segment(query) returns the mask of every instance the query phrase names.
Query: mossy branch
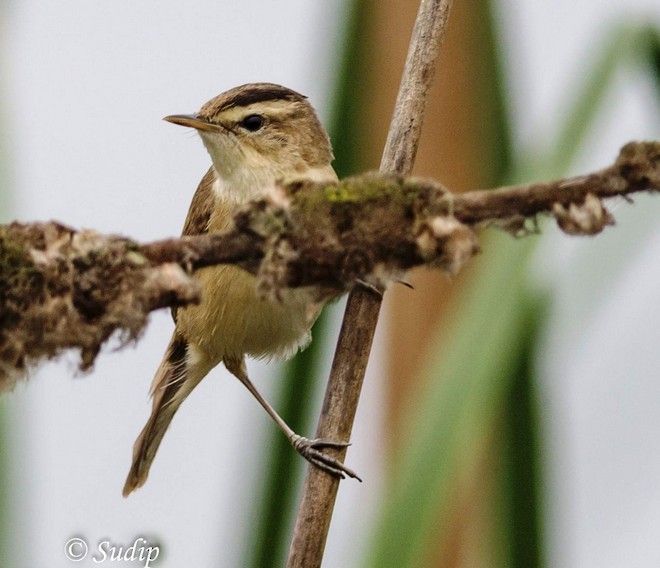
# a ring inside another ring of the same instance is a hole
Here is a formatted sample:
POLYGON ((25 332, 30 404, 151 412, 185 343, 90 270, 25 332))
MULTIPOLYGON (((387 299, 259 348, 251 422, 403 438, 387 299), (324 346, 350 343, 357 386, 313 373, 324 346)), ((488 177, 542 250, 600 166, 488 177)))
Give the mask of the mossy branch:
POLYGON ((374 173, 348 178, 334 185, 299 182, 274 189, 268 196, 245 206, 236 216, 234 229, 227 233, 171 239, 143 246, 140 251, 154 264, 172 262, 191 269, 222 263, 235 264, 261 277, 261 287, 278 290, 283 287, 316 286, 342 293, 351 288, 356 279, 368 280, 372 276, 406 270, 424 264, 454 273, 476 250, 472 228, 494 223, 518 236, 529 232, 524 228, 543 214, 551 214, 567 234, 594 235, 614 221, 600 200, 618 196, 627 198, 631 193, 660 190, 660 142, 629 142, 612 165, 594 173, 551 181, 452 194, 433 180, 374 173), (460 235, 460 242, 450 239, 460 235))
POLYGON ((343 294, 360 281, 378 286, 421 264, 454 273, 479 249, 474 228, 492 222, 518 235, 528 221, 543 213, 553 215, 568 234, 595 234, 614 221, 600 200, 641 191, 660 191, 660 142, 634 142, 626 145, 613 165, 592 174, 554 181, 453 195, 433 181, 372 173, 347 179, 333 186, 302 182, 274 188, 265 198, 246 204, 236 215, 233 230, 223 234, 202 235, 142 244, 125 238, 72 229, 56 222, 0 226, 0 390, 10 388, 34 363, 57 356, 66 349, 79 349, 82 370, 90 368, 103 343, 116 333, 124 342, 138 338, 151 310, 199 301, 199 288, 191 273, 206 266, 224 263, 236 264, 256 275, 260 293, 277 299, 284 287, 315 287, 320 300, 343 294))
POLYGON ((128 239, 100 234, 90 231, 78 231, 56 222, 25 224, 15 223, 0 227, 0 391, 10 388, 41 360, 55 358, 67 349, 78 349, 81 355, 80 369, 90 369, 103 343, 116 333, 123 342, 136 339, 146 324, 149 312, 155 309, 198 301, 200 292, 196 281, 175 264, 152 265, 140 252, 140 245, 128 239))

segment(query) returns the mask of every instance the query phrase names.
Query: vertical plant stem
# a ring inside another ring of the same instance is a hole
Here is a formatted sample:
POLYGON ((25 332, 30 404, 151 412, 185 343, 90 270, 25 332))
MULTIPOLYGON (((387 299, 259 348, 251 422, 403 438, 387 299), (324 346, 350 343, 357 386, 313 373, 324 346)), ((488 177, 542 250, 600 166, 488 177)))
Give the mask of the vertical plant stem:
MULTIPOLYGON (((282 566, 286 560, 300 494, 305 462, 291 448, 290 444, 277 428, 273 428, 268 445, 269 456, 263 475, 262 498, 255 499, 256 507, 248 521, 252 538, 245 541, 243 566, 257 568, 269 565, 282 566)), ((369 15, 366 0, 349 0, 339 43, 342 44, 337 73, 335 78, 336 88, 329 113, 329 131, 335 151, 334 168, 340 178, 361 171, 357 133, 362 104, 355 104, 361 71, 365 67, 363 31, 369 15)), ((279 398, 276 405, 287 422, 296 432, 310 432, 317 412, 312 405, 305 405, 300 402, 310 400, 320 391, 322 376, 321 353, 324 340, 330 335, 328 323, 330 308, 326 307, 312 329, 313 343, 286 364, 279 398)))
POLYGON ((435 67, 448 19, 451 0, 422 0, 418 12, 389 131, 380 167, 380 172, 407 175, 411 174, 417 152, 424 116, 428 101, 428 96, 435 74, 435 67))
MULTIPOLYGON (((429 92, 435 73, 435 66, 448 19, 451 0, 422 0, 419 9, 380 168, 381 172, 409 175, 412 171, 421 132, 429 92)), ((358 285, 349 295, 317 430, 316 437, 337 440, 349 440, 351 432, 382 300, 382 295, 358 285)), ((287 563, 288 568, 320 568, 338 488, 339 480, 314 467, 309 467, 306 478, 287 563)), ((346 455, 344 450, 338 453, 341 460, 346 455)))

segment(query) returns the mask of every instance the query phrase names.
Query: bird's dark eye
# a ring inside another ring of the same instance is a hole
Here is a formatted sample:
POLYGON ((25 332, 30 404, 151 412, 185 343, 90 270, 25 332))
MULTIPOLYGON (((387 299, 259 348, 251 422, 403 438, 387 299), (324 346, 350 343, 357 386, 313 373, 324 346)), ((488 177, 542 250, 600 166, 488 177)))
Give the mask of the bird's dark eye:
POLYGON ((252 114, 244 118, 241 122, 241 126, 250 132, 254 132, 259 130, 264 124, 264 118, 260 115, 256 114, 252 114))

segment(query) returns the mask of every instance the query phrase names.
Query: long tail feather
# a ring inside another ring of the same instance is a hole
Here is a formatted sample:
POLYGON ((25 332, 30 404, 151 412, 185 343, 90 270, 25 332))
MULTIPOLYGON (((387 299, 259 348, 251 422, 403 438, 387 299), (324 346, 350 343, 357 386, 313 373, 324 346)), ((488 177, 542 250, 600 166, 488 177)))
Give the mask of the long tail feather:
POLYGON ((153 403, 151 416, 134 444, 133 459, 131 467, 123 489, 123 496, 127 497, 131 492, 140 487, 146 482, 150 468, 165 432, 179 407, 183 401, 201 379, 188 381, 186 365, 187 347, 186 342, 175 334, 168 347, 166 354, 157 371, 152 384, 152 391, 153 403))

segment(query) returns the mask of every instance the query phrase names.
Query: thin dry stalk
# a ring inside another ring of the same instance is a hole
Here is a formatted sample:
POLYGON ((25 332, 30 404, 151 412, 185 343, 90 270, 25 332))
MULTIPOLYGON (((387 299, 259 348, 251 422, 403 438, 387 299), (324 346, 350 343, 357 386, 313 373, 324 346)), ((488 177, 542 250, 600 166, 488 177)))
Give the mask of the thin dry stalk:
MULTIPOLYGON (((410 175, 415 159, 429 92, 435 73, 435 67, 441 43, 444 37, 451 4, 451 0, 421 0, 391 124, 380 168, 382 172, 410 175)), ((383 296, 359 285, 350 293, 317 430, 317 437, 349 441, 383 296)), ((306 478, 287 563, 288 568, 313 568, 321 565, 338 487, 340 481, 311 466, 306 478)), ((341 459, 345 456, 345 451, 338 452, 341 459)))

